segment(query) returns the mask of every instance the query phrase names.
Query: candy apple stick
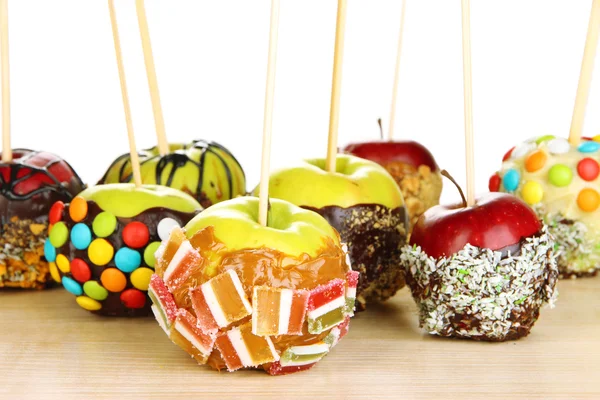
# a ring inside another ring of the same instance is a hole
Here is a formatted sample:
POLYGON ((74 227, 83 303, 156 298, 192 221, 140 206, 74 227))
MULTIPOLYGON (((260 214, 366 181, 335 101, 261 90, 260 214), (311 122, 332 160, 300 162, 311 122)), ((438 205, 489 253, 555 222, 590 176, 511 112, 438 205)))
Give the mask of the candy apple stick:
POLYGON ((462 0, 462 33, 463 55, 463 70, 464 92, 464 113, 465 135, 466 166, 467 178, 467 206, 473 206, 475 202, 474 156, 473 118, 472 107, 472 80, 471 57, 470 9, 470 0, 462 0))
POLYGON ((268 57, 267 75, 265 99, 263 129, 261 171, 261 175, 259 191, 259 223, 264 226, 267 226, 268 212, 269 203, 268 199, 269 179, 271 145, 273 110, 275 89, 276 63, 279 19, 279 0, 271 0, 271 6, 270 29, 268 57))
POLYGON ((336 172, 336 159, 338 140, 339 119, 342 75, 342 68, 346 19, 347 0, 338 0, 335 46, 332 91, 331 95, 330 116, 328 143, 328 148, 326 162, 326 170, 332 172, 336 172))
POLYGON ((569 141, 572 145, 577 145, 581 139, 584 120, 592 78, 595 57, 597 49, 600 27, 600 0, 593 0, 592 8, 589 21, 586 41, 576 98, 570 130, 569 141))
POLYGON ((0 0, 0 25, 1 47, 1 64, 2 86, 2 161, 7 162, 12 161, 12 153, 10 135, 10 78, 9 67, 8 12, 8 0, 0 0))
POLYGON ((394 132, 395 124, 396 110, 397 100, 397 96, 399 81, 399 76, 404 33, 405 17, 406 4, 407 0, 402 1, 401 15, 398 38, 396 59, 391 106, 389 123, 388 136, 388 140, 392 142, 394 132))
POLYGON ((166 136, 165 126, 160 97, 157 78, 148 25, 145 9, 145 4, 144 0, 136 0, 136 7, 140 32, 148 82, 155 123, 155 128, 157 137, 159 153, 163 156, 169 153, 169 148, 166 136))
POLYGON ((134 183, 139 188, 142 184, 139 160, 135 141, 129 101, 122 55, 117 20, 114 5, 114 0, 108 0, 109 10, 112 28, 113 37, 116 57, 119 75, 122 96, 126 123, 130 150, 130 158, 132 167, 134 183))

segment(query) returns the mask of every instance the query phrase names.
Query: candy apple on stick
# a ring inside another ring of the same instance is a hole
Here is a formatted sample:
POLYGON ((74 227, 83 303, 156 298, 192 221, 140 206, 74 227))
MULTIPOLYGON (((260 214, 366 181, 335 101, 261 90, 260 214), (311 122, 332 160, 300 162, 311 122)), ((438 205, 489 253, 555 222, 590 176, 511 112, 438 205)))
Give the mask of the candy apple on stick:
POLYGON ((407 0, 402 0, 402 6, 394 80, 392 94, 392 99, 387 140, 384 141, 381 120, 378 121, 382 140, 352 143, 343 148, 344 152, 379 163, 392 175, 402 191, 410 218, 411 228, 416 222, 418 218, 424 211, 433 206, 439 204, 442 188, 442 180, 439 168, 431 152, 424 146, 418 142, 406 140, 394 140, 394 132, 396 116, 396 104, 399 81, 399 76, 403 37, 406 4, 407 0))
POLYGON ((409 244, 403 249, 402 262, 406 272, 406 281, 419 308, 420 325, 429 333, 447 337, 469 338, 474 340, 497 341, 517 339, 527 335, 538 318, 541 306, 547 302, 552 305, 557 294, 555 287, 558 275, 551 236, 532 210, 522 201, 512 195, 492 193, 474 198, 474 166, 472 109, 470 30, 470 0, 462 0, 466 156, 467 162, 467 198, 461 204, 449 206, 435 206, 424 213, 415 225, 409 244))
POLYGON ((591 11, 585 48, 571 125, 569 140, 551 135, 545 135, 522 143, 511 150, 504 157, 501 170, 490 178, 489 190, 513 193, 532 206, 540 217, 548 224, 550 233, 556 240, 558 256, 558 265, 561 277, 580 277, 596 275, 600 265, 600 149, 600 135, 593 139, 581 137, 600 29, 600 0, 594 0, 591 11))
POLYGON ((47 237, 48 220, 47 214, 52 204, 57 201, 68 201, 86 186, 69 164, 56 155, 46 152, 11 148, 10 131, 10 92, 8 34, 8 0, 1 0, 0 5, 0 19, 2 90, 2 156, 0 166, 0 288, 42 289, 52 284, 49 264, 44 257, 44 243, 47 237))
POLYGON ((87 189, 79 194, 68 204, 57 202, 51 207, 49 218, 52 225, 44 249, 53 277, 63 285, 66 290, 75 295, 77 304, 87 310, 101 315, 116 316, 145 316, 150 314, 150 302, 148 296, 148 289, 156 262, 154 254, 161 240, 168 238, 171 230, 185 224, 201 210, 200 204, 192 197, 178 190, 163 186, 142 184, 139 161, 136 149, 113 0, 108 0, 116 56, 129 143, 134 184, 122 183, 99 185, 87 189))
MULTIPOLYGON (((195 140, 190 143, 176 143, 168 144, 157 79, 144 0, 136 0, 136 8, 154 118, 158 145, 153 148, 143 150, 139 154, 141 165, 141 177, 143 183, 164 185, 181 190, 193 196, 205 207, 246 193, 245 176, 242 167, 233 155, 223 146, 211 141, 195 140)), ((108 169, 98 184, 125 182, 131 182, 133 178, 131 161, 128 153, 118 157, 108 169)))
POLYGON ((268 199, 268 182, 274 89, 279 0, 271 0, 271 23, 264 119, 261 178, 259 197, 241 197, 216 204, 197 216, 182 229, 175 229, 157 252, 156 274, 151 277, 150 294, 154 304, 152 308, 159 323, 171 340, 187 352, 200 364, 230 371, 246 368, 260 368, 275 376, 309 369, 327 354, 348 331, 349 318, 353 315, 358 273, 350 270, 338 233, 318 214, 278 199, 268 199))
POLYGON ((400 248, 406 243, 408 230, 408 219, 401 192, 392 177, 379 164, 350 155, 337 154, 337 144, 345 19, 346 0, 339 0, 338 7, 330 122, 327 158, 303 161, 271 173, 269 193, 274 197, 286 200, 304 208, 315 211, 325 217, 340 234, 343 242, 347 243, 353 270, 361 272, 357 296, 360 307, 364 308, 367 302, 384 301, 405 285, 399 265, 400 248))

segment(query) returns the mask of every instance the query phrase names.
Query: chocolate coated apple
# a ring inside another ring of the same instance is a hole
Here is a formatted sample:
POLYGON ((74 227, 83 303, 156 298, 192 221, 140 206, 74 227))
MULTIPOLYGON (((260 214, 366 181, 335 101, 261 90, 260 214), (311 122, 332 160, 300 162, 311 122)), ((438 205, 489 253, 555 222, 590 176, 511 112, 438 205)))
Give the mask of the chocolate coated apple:
POLYGON ((373 161, 383 166, 392 176, 402 191, 410 218, 411 228, 415 224, 419 216, 432 206, 439 204, 442 188, 442 181, 439 169, 430 151, 422 145, 413 141, 371 141, 349 144, 343 150, 344 152, 373 161))
POLYGON ((269 192, 272 197, 286 200, 304 208, 315 211, 323 216, 340 234, 343 242, 348 245, 352 268, 362 274, 359 284, 357 299, 362 309, 369 302, 385 300, 394 295, 398 289, 404 286, 404 280, 399 265, 400 248, 407 242, 408 220, 402 194, 392 177, 379 165, 371 161, 348 155, 339 154, 336 161, 336 172, 331 173, 325 170, 325 159, 308 160, 291 167, 273 172, 270 177, 269 192))
POLYGON ((49 268, 44 256, 44 242, 47 236, 48 220, 46 215, 55 201, 68 201, 84 188, 84 184, 69 164, 54 154, 24 149, 14 149, 12 162, 0 162, 0 231, 2 235, 0 239, 0 287, 27 288, 41 289, 51 284, 49 268))
POLYGON ((403 249, 402 262, 406 272, 406 281, 419 308, 421 325, 428 333, 444 336, 490 341, 501 341, 515 339, 528 335, 539 315, 540 309, 544 303, 554 304, 557 293, 555 288, 558 276, 554 252, 554 243, 547 229, 525 203, 511 195, 494 193, 480 197, 472 207, 458 206, 436 206, 424 213, 416 224, 409 244, 403 249))

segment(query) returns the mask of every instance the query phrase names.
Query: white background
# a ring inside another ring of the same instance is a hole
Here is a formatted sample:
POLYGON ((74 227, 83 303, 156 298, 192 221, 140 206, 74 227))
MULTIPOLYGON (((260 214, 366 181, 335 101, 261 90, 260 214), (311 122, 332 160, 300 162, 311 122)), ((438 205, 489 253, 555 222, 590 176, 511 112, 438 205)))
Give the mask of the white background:
MULTIPOLYGON (((105 0, 9 0, 13 146, 54 151, 68 160, 88 183, 94 184, 115 157, 127 151, 126 134, 107 5, 105 0)), ((249 190, 256 185, 259 172, 270 1, 266 0, 147 0, 147 9, 168 136, 170 141, 188 141, 194 138, 212 139, 226 146, 239 158, 247 173, 249 190)), ((530 137, 550 133, 564 136, 568 133, 592 0, 473 0, 472 19, 477 192, 487 191, 487 179, 500 165, 502 155, 511 146, 530 137)), ((396 138, 417 139, 433 152, 439 164, 464 182, 463 110, 460 0, 408 0, 399 94, 396 138)), ((272 167, 281 167, 294 158, 325 156, 328 124, 336 8, 336 0, 281 0, 281 19, 275 107, 272 167)), ((378 138, 377 117, 388 121, 401 0, 349 0, 341 111, 340 144, 378 138)), ((116 0, 138 147, 154 146, 154 126, 133 0, 116 0)), ((600 82, 599 61, 584 130, 590 136, 600 131, 600 82)), ((446 184, 445 201, 457 198, 455 191, 446 184)))

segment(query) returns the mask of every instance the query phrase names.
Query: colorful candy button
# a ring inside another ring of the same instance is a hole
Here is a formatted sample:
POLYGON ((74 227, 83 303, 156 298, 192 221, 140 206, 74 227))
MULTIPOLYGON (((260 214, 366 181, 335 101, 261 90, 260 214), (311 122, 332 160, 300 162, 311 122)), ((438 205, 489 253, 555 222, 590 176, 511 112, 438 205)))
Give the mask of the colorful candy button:
POLYGON ((92 235, 91 231, 88 226, 82 223, 78 223, 74 225, 71 231, 71 242, 75 248, 79 250, 83 250, 87 249, 90 244, 92 240, 92 235))
POLYGON ((128 273, 133 271, 140 266, 141 262, 141 256, 139 252, 126 247, 122 247, 122 248, 118 250, 115 256, 115 263, 117 267, 122 271, 128 273))
POLYGON ((591 158, 584 158, 579 162, 577 167, 579 176, 583 179, 587 181, 592 181, 596 179, 600 173, 600 166, 597 161, 591 158))
POLYGON ((76 196, 71 202, 69 206, 69 214, 71 218, 74 222, 79 222, 83 220, 87 215, 88 210, 88 206, 87 202, 84 198, 80 196, 76 196))
POLYGON ((76 301, 80 307, 84 308, 85 310, 92 311, 96 311, 101 309, 102 307, 101 303, 95 300, 85 296, 80 296, 76 298, 76 301))
POLYGON ((547 144, 550 153, 557 155, 559 154, 563 154, 568 153, 571 147, 570 144, 566 139, 562 138, 558 138, 550 140, 547 144))
POLYGON ((71 278, 64 276, 62 279, 62 283, 65 289, 71 293, 77 296, 80 296, 83 292, 81 285, 71 278))
POLYGON ((149 232, 148 227, 144 224, 138 221, 134 221, 126 225, 122 232, 123 239, 126 245, 132 248, 141 248, 147 244, 149 240, 149 232))
POLYGON ((49 238, 51 243, 55 248, 59 248, 63 246, 67 241, 69 236, 69 232, 67 227, 64 222, 58 222, 53 225, 51 232, 50 230, 49 238))
POLYGON ((127 283, 125 275, 122 272, 115 268, 108 268, 102 272, 100 280, 102 284, 108 291, 113 292, 121 292, 125 288, 127 283))
POLYGON ((556 138, 555 137, 554 135, 545 135, 540 137, 535 140, 536 144, 538 144, 538 145, 542 143, 556 138))
POLYGON ((493 175, 490 178, 488 186, 490 191, 493 192, 498 192, 500 187, 501 182, 501 178, 500 177, 497 173, 493 175))
POLYGON ((136 289, 127 289, 121 293, 120 298, 121 302, 123 303, 125 307, 135 309, 143 308, 146 302, 146 295, 140 291, 136 289))
POLYGON ((548 174, 548 178, 551 184, 558 187, 564 187, 570 184, 573 177, 573 173, 571 169, 567 166, 563 164, 556 164, 550 168, 548 174))
POLYGON ((61 281, 60 273, 59 272, 57 266, 55 262, 49 262, 48 264, 51 276, 57 283, 60 283, 61 281))
POLYGON ((528 203, 529 205, 533 205, 539 203, 543 198, 543 189, 540 183, 533 181, 527 181, 523 186, 521 195, 524 201, 528 203))
POLYGON ((581 191, 578 196, 577 201, 578 205, 580 209, 586 212, 592 212, 597 210, 600 205, 600 194, 595 190, 590 188, 586 188, 581 191))
POLYGON ((70 263, 68 259, 65 255, 61 254, 58 254, 56 258, 56 263, 61 272, 65 274, 70 272, 70 263))
POLYGON ((49 240, 46 240, 44 244, 44 255, 45 257, 48 262, 54 262, 56 259, 56 250, 49 240))
POLYGON ((144 261, 146 265, 152 268, 154 268, 156 261, 155 253, 157 251, 161 244, 161 242, 153 242, 148 245, 144 251, 144 261))
POLYGON ((175 220, 171 218, 164 218, 158 223, 157 227, 157 231, 160 239, 163 240, 167 240, 169 237, 171 232, 174 228, 179 227, 179 223, 175 220))
POLYGON ((513 147, 508 151, 507 151, 503 157, 502 161, 504 162, 508 160, 511 156, 513 151, 514 151, 515 147, 513 147))
POLYGON ((143 267, 137 269, 131 273, 130 280, 134 287, 138 289, 147 292, 151 277, 154 272, 153 270, 148 268, 143 267))
POLYGON ((74 279, 79 282, 83 283, 89 281, 91 278, 91 271, 88 265, 84 260, 78 258, 74 258, 71 263, 71 273, 74 279))
POLYGON ((112 246, 109 242, 104 239, 94 239, 91 243, 88 249, 88 256, 91 262, 99 266, 103 266, 109 263, 112 259, 114 254, 114 250, 112 246))
POLYGON ((599 142, 600 144, 600 135, 597 135, 593 137, 593 139, 595 142, 599 142))
POLYGON ((49 212, 49 217, 48 217, 50 224, 55 224, 60 221, 61 221, 63 212, 65 207, 65 204, 61 201, 56 201, 52 206, 49 212))
POLYGON ((103 287, 96 281, 88 281, 83 284, 83 289, 86 295, 95 300, 101 301, 105 300, 108 296, 108 291, 103 287))
POLYGON ((525 162, 525 167, 528 172, 535 172, 543 168, 546 163, 547 159, 547 154, 539 149, 528 156, 525 162))
POLYGON ((588 141, 581 143, 578 148, 578 151, 582 153, 591 153, 600 150, 600 143, 599 143, 595 141, 588 141))
POLYGON ((508 169, 503 177, 503 181, 504 187, 507 191, 511 192, 515 191, 518 187, 520 180, 520 175, 518 171, 514 169, 508 169))
POLYGON ((95 235, 101 238, 105 238, 112 234, 115 230, 117 225, 117 221, 116 217, 112 214, 108 212, 104 211, 97 215, 94 220, 92 224, 92 228, 95 235))

